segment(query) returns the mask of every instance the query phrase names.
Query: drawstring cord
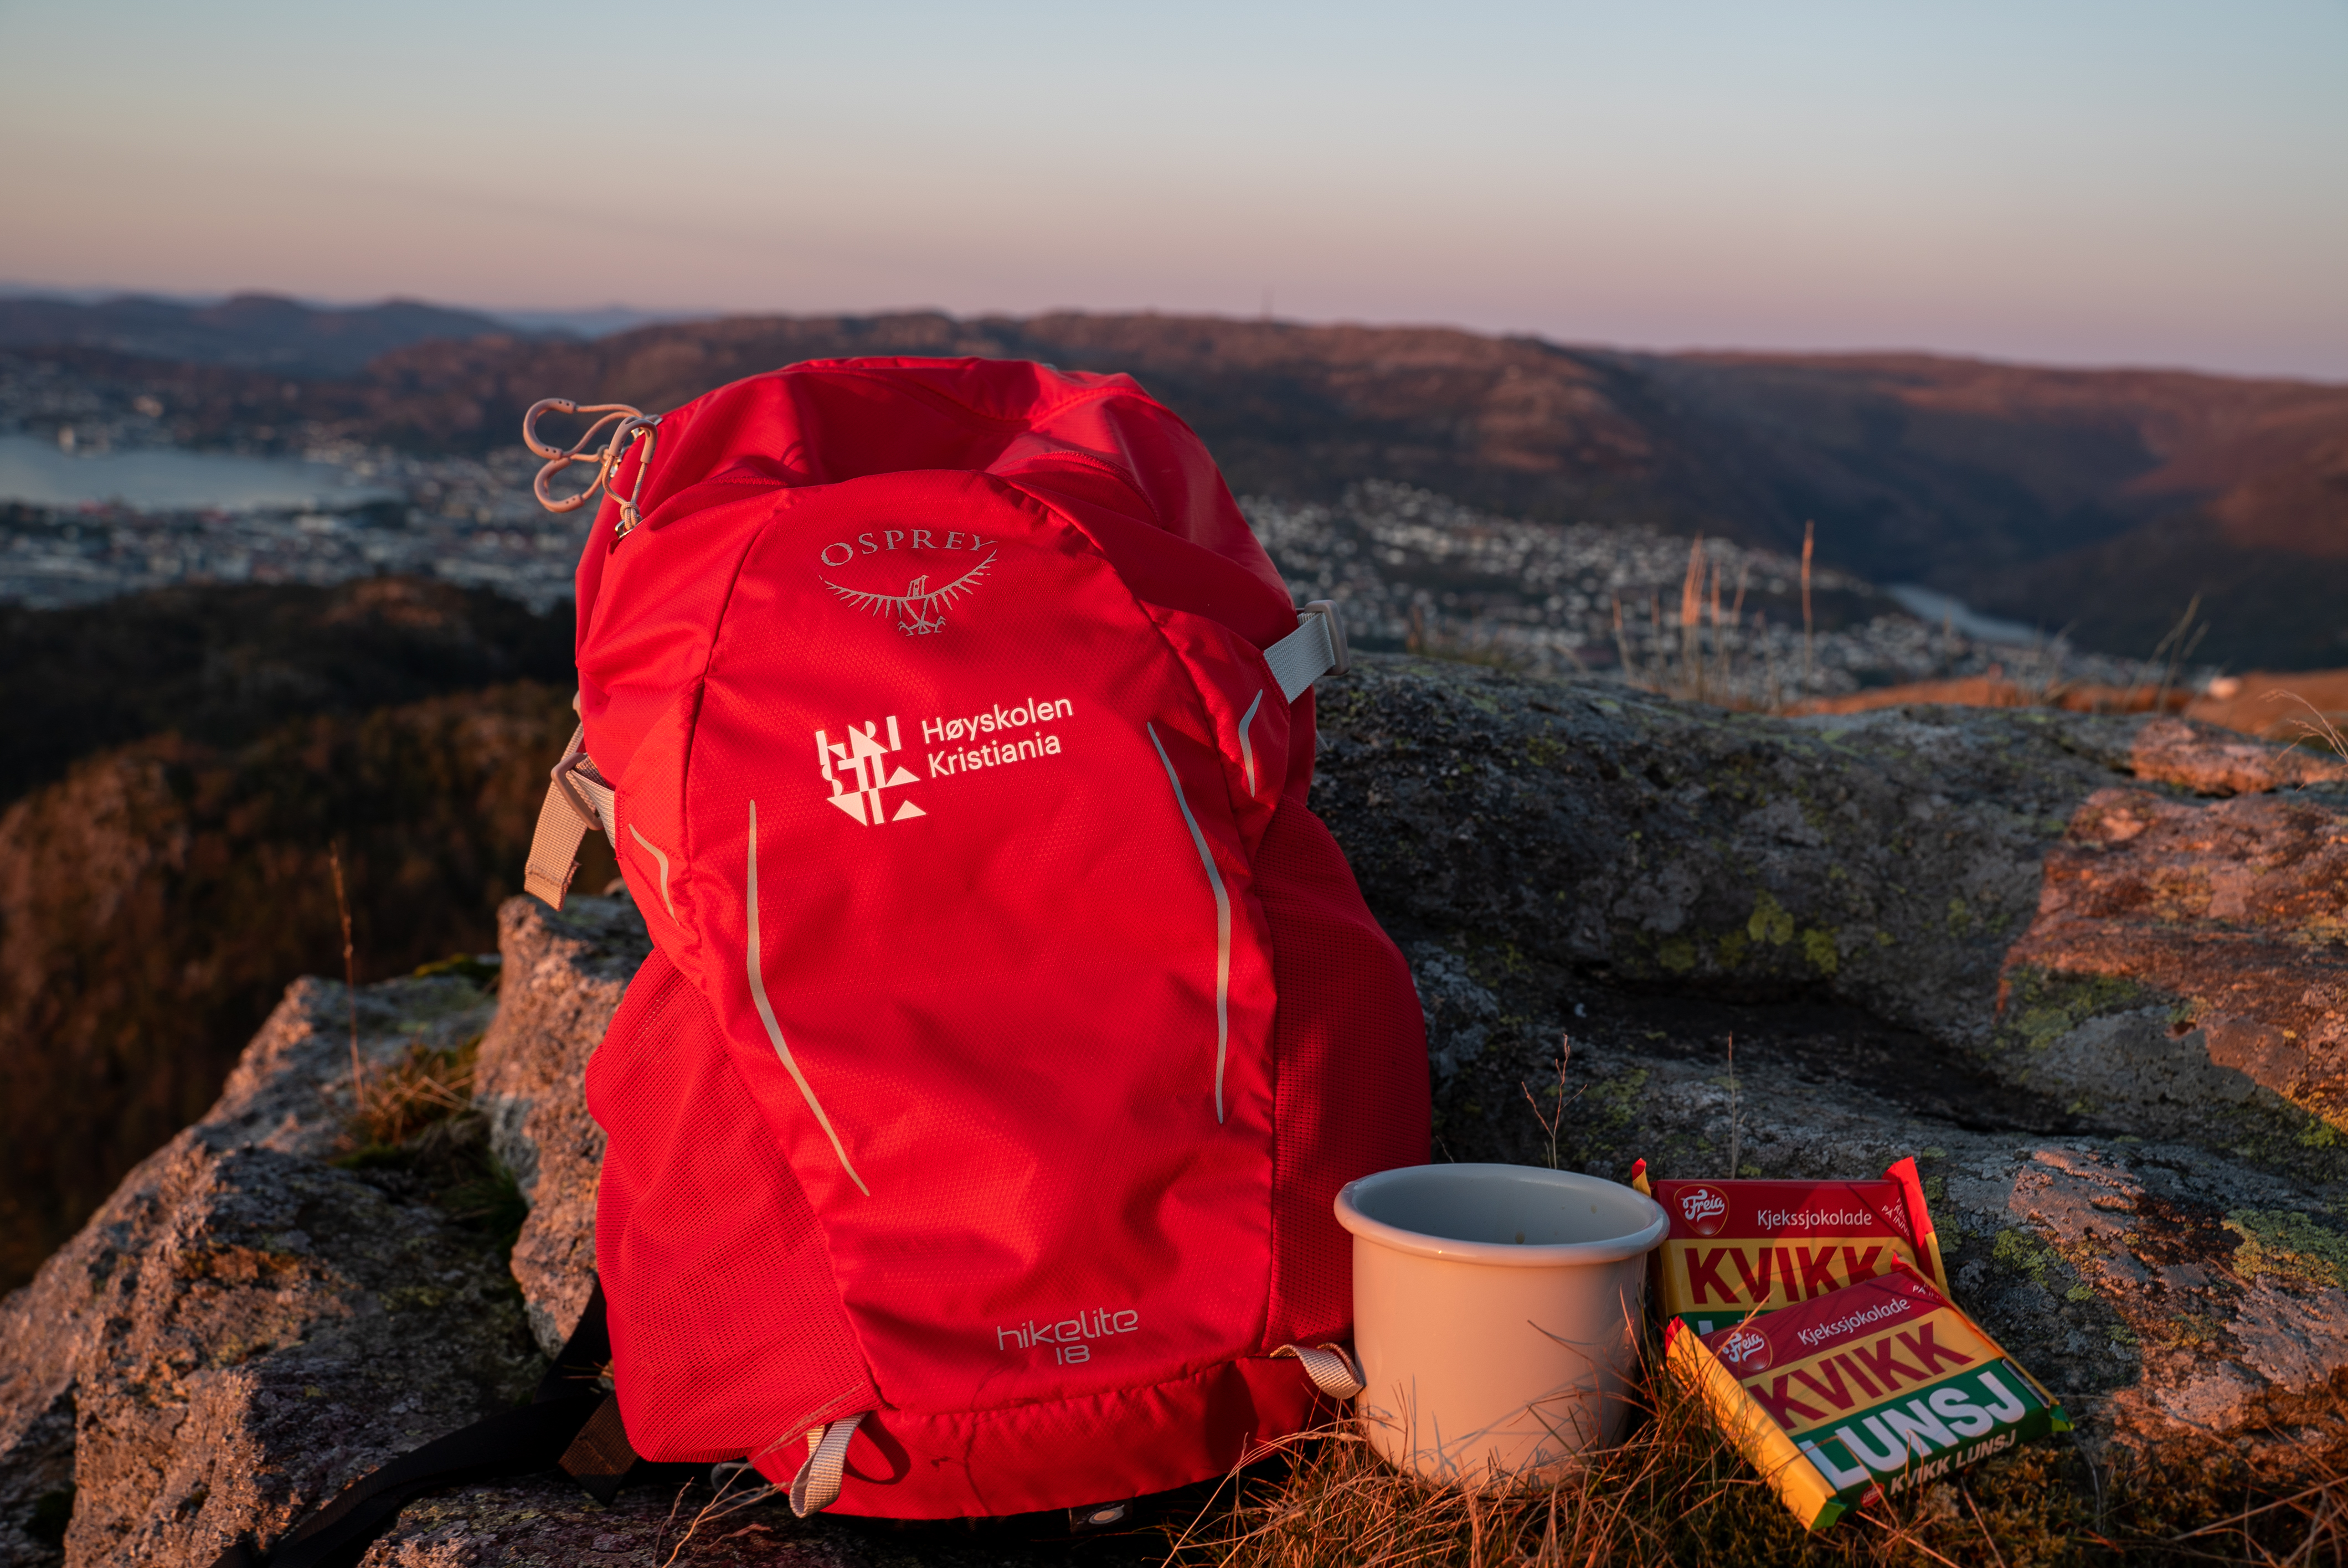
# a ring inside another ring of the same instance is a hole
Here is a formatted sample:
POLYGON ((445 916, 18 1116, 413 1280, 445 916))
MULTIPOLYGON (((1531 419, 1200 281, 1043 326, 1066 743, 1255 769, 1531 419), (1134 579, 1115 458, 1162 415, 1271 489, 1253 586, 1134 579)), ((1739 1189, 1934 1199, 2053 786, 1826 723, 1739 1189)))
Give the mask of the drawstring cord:
POLYGON ((625 538, 642 520, 638 505, 644 476, 654 456, 659 415, 645 415, 633 406, 618 404, 582 406, 565 399, 549 398, 534 403, 525 415, 522 438, 531 453, 548 460, 533 479, 533 493, 540 503, 551 512, 566 513, 582 507, 600 488, 604 488, 623 461, 631 444, 642 436, 643 450, 633 494, 620 503, 621 517, 613 538, 625 538), (562 414, 584 414, 597 416, 575 444, 563 449, 541 439, 534 429, 539 417, 549 411, 562 414), (597 473, 581 494, 558 500, 548 488, 552 477, 574 464, 594 464, 597 473), (593 450, 599 438, 603 442, 600 450, 593 450))

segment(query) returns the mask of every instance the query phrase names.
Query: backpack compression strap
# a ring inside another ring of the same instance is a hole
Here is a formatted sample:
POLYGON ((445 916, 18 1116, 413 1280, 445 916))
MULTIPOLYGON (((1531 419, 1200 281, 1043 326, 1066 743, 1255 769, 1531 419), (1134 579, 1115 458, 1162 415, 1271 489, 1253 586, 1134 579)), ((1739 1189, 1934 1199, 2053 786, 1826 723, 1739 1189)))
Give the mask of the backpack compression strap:
POLYGON ((1334 601, 1318 600, 1308 603, 1300 616, 1298 630, 1264 650, 1264 656, 1282 689, 1285 700, 1292 702, 1325 673, 1344 674, 1351 667, 1343 626, 1334 601))
POLYGON ((790 1484, 787 1497, 796 1517, 803 1518, 826 1509, 839 1497, 850 1440, 867 1412, 859 1412, 833 1421, 823 1427, 809 1429, 806 1434, 808 1456, 790 1484))
MULTIPOLYGON (((808 1457, 788 1490, 788 1501, 796 1516, 803 1519, 826 1509, 839 1497, 849 1444, 866 1412, 859 1412, 807 1431, 808 1457)), ((1294 1358, 1321 1393, 1341 1404, 1363 1392, 1365 1386, 1356 1364, 1343 1347, 1334 1344, 1316 1346, 1289 1344, 1273 1352, 1273 1358, 1294 1358)))
POLYGON ((576 869, 580 846, 587 832, 600 830, 615 844, 615 793, 583 750, 583 725, 576 728, 561 759, 555 765, 537 824, 525 873, 525 890, 559 910, 576 869))
MULTIPOLYGON (((577 867, 579 849, 587 832, 600 831, 616 846, 615 792, 583 749, 583 725, 576 728, 562 758, 555 764, 535 830, 525 873, 525 890, 559 910, 577 867)), ((1344 674, 1351 664, 1337 606, 1326 600, 1305 605, 1296 630, 1262 651, 1286 701, 1292 702, 1324 674, 1344 674)))

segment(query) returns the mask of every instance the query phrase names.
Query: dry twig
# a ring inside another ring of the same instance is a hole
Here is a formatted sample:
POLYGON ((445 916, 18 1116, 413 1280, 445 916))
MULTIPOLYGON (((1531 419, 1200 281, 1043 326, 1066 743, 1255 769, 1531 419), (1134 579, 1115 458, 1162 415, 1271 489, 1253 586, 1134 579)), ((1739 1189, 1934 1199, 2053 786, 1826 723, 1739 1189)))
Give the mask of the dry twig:
POLYGON ((367 1112, 367 1098, 359 1043, 359 1030, 356 1000, 353 929, 338 844, 329 844, 330 866, 340 926, 349 1013, 352 1080, 355 1111, 363 1118, 367 1112))

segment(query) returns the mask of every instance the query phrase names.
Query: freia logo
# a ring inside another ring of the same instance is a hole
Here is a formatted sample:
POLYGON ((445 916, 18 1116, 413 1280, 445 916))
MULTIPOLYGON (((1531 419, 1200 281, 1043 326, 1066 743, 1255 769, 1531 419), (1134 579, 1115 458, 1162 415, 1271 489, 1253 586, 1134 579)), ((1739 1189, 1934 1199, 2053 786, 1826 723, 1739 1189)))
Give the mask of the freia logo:
POLYGON ((1728 1204, 1725 1194, 1704 1184, 1683 1189, 1678 1195, 1683 1217, 1695 1234, 1708 1237, 1717 1234, 1727 1217, 1728 1204))
POLYGON ((1756 1372, 1766 1369, 1771 1360, 1769 1342, 1762 1334, 1749 1327, 1740 1327, 1731 1332, 1722 1344, 1720 1353, 1724 1360, 1741 1373, 1756 1372))

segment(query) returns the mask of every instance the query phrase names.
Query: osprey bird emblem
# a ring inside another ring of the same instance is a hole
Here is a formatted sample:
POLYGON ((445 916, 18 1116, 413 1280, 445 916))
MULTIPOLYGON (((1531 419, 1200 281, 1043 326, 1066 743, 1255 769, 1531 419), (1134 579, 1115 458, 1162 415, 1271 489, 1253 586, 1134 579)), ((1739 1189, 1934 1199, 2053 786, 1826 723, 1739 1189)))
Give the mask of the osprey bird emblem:
POLYGON ((878 615, 895 611, 899 630, 910 637, 934 635, 945 630, 943 609, 960 597, 970 592, 993 564, 996 552, 992 552, 959 578, 936 589, 929 589, 927 573, 910 579, 902 594, 889 595, 851 589, 826 579, 819 579, 843 601, 878 615))

